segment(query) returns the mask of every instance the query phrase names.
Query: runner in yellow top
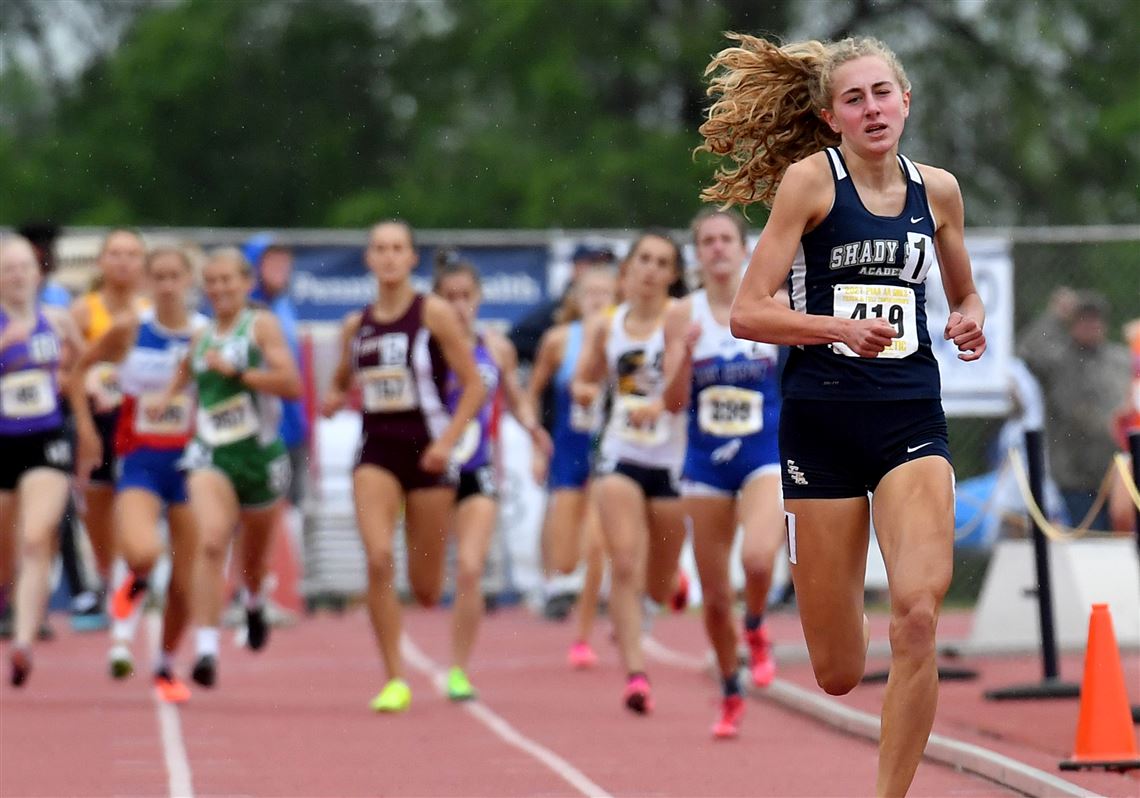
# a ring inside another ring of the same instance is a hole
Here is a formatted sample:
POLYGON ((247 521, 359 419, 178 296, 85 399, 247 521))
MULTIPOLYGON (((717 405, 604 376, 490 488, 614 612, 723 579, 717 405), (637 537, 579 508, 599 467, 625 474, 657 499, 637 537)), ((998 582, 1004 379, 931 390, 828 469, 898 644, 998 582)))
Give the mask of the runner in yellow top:
MULTIPOLYGON (((101 363, 89 369, 87 392, 102 441, 103 459, 90 472, 77 474, 84 501, 83 521, 90 541, 100 582, 96 592, 80 594, 73 607, 72 627, 81 631, 106 628, 108 622, 104 607, 103 595, 114 559, 113 509, 114 491, 114 452, 113 439, 122 397, 117 381, 115 364, 101 363)), ((72 317, 88 344, 92 344, 106 333, 120 314, 144 309, 150 305, 142 293, 146 248, 139 234, 128 229, 114 229, 105 238, 97 259, 100 283, 96 289, 75 299, 70 309, 72 317)))

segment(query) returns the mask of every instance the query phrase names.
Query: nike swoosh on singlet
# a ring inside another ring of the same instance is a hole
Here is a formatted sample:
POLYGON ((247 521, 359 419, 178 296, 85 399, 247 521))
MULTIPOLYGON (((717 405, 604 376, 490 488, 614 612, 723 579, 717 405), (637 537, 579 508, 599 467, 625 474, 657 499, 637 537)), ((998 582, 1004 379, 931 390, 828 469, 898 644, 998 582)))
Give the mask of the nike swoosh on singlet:
POLYGON ((914 447, 906 446, 906 453, 913 453, 927 446, 932 445, 933 442, 927 442, 914 447))
POLYGON ((918 218, 912 217, 910 219, 910 223, 912 224, 916 224, 920 222, 925 219, 925 215, 921 217, 916 217, 918 218))

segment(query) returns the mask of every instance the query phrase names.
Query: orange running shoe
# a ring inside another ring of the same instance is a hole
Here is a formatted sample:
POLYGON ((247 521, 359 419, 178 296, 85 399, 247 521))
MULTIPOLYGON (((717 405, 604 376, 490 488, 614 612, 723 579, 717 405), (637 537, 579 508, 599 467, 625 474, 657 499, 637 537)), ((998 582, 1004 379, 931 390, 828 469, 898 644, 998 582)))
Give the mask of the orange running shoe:
POLYGON ((772 645, 766 627, 761 626, 754 631, 745 631, 745 638, 749 647, 751 663, 750 670, 753 683, 758 687, 768 687, 772 682, 776 673, 776 665, 772 652, 772 645))
POLYGON ((144 597, 148 588, 148 584, 146 578, 129 573, 112 596, 110 610, 113 619, 121 621, 129 619, 134 613, 144 597))
POLYGON ((179 704, 187 702, 191 695, 189 688, 168 670, 163 669, 155 674, 155 689, 159 699, 165 703, 179 704))
POLYGON ((743 698, 739 694, 727 696, 723 699, 721 717, 712 728, 712 734, 715 739, 732 739, 738 736, 739 728, 745 709, 745 703, 743 698))

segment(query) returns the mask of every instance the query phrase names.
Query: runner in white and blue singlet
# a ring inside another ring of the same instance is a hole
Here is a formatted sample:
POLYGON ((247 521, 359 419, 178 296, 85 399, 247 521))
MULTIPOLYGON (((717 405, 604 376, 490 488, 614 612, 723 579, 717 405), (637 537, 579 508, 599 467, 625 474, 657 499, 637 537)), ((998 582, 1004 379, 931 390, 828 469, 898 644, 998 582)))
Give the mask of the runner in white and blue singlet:
POLYGON ((723 694, 721 718, 713 727, 714 738, 736 737, 745 706, 738 681, 737 634, 734 621, 735 590, 730 577, 730 561, 738 525, 743 528, 740 554, 745 577, 744 590, 745 608, 743 636, 749 646, 751 683, 764 688, 776 675, 770 639, 763 622, 776 556, 784 542, 777 432, 781 403, 779 389, 779 351, 776 346, 737 339, 728 328, 729 314, 747 254, 747 228, 743 217, 733 211, 703 211, 691 224, 703 288, 675 304, 666 318, 666 407, 679 411, 688 406, 688 440, 681 487, 683 504, 691 525, 694 553, 702 587, 705 626, 720 669, 723 694))

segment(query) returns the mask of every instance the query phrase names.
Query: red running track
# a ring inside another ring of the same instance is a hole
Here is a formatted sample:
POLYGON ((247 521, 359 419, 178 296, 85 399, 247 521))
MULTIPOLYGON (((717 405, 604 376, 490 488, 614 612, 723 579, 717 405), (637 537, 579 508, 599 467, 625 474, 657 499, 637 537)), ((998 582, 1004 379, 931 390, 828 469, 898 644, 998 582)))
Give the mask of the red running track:
MULTIPOLYGON (((408 669, 415 698, 411 712, 400 716, 376 716, 366 708, 383 679, 363 612, 304 621, 293 629, 275 630, 269 649, 257 655, 226 645, 215 691, 196 690, 191 702, 175 711, 158 708, 152 697, 145 662, 131 682, 114 683, 105 674, 105 636, 62 634, 57 641, 37 647, 36 670, 24 690, 0 689, 0 794, 7 796, 253 795, 258 796, 570 796, 594 792, 616 796, 868 795, 874 787, 876 746, 766 702, 751 701, 740 740, 713 742, 707 732, 716 714, 717 692, 710 678, 687 667, 651 666, 658 709, 650 718, 631 716, 619 703, 622 680, 606 623, 600 625, 597 646, 603 662, 591 673, 570 672, 563 661, 571 627, 538 621, 523 610, 509 610, 488 618, 470 673, 483 699, 475 705, 453 706, 440 696, 426 672, 408 669)), ((984 796, 1013 794, 988 781, 935 764, 922 764, 911 795, 984 796)), ((441 665, 447 662, 449 617, 445 611, 410 611, 405 619, 412 650, 441 665)), ((655 634, 692 657, 705 650, 699 619, 688 616, 661 619, 655 634)))

